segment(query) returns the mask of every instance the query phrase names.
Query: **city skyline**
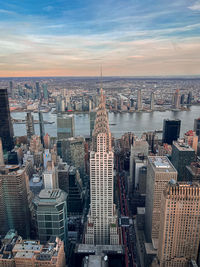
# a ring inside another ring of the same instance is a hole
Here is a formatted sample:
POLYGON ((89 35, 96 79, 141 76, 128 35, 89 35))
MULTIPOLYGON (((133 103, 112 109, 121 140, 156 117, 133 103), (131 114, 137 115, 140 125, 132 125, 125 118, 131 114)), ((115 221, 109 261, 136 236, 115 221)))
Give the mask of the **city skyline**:
POLYGON ((84 1, 84 3, 80 1, 49 1, 41 2, 40 1, 22 1, 19 6, 16 0, 9 3, 1 1, 0 20, 1 40, 0 44, 1 52, 0 77, 37 76, 98 76, 99 68, 102 64, 104 73, 109 76, 142 76, 187 75, 199 75, 198 68, 200 64, 200 60, 197 55, 200 49, 199 39, 200 25, 199 21, 200 1, 192 1, 184 0, 172 2, 168 1, 160 1, 156 3, 151 0, 139 1, 127 1, 125 5, 122 0, 114 1, 84 1))

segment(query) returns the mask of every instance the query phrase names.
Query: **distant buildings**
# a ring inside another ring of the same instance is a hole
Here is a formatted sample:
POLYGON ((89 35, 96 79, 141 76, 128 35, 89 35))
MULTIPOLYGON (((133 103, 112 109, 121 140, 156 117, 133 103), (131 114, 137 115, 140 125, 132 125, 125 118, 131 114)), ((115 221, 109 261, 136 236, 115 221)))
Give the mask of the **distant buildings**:
POLYGON ((164 119, 163 124, 163 134, 162 143, 166 143, 172 145, 173 141, 176 141, 179 137, 180 134, 181 120, 174 120, 164 119))
POLYGON ((45 131, 44 127, 43 114, 40 110, 38 114, 39 116, 39 121, 40 135, 42 145, 44 145, 44 141, 45 131))
POLYGON ((90 117, 90 135, 92 138, 92 133, 94 129, 95 122, 96 116, 96 111, 90 111, 89 115, 90 117))
POLYGON ((151 100, 150 104, 150 108, 153 112, 154 108, 155 96, 154 92, 151 93, 151 97, 150 102, 151 100))
POLYGON ((142 109, 142 100, 141 89, 138 89, 137 94, 137 106, 136 107, 138 111, 142 109))
POLYGON ((200 218, 200 184, 194 184, 190 185, 186 183, 177 183, 174 180, 170 181, 161 198, 160 229, 158 247, 158 252, 159 266, 162 267, 168 266, 172 267, 181 266, 192 266, 188 264, 192 260, 196 261, 198 256, 199 249, 200 235, 200 226, 199 222, 200 218))
POLYGON ((173 105, 175 109, 179 109, 180 107, 180 97, 181 99, 180 95, 180 91, 181 90, 177 89, 174 95, 174 101, 173 105))
POLYGON ((13 130, 13 126, 11 120, 10 112, 9 107, 8 96, 7 89, 0 89, 0 138, 2 139, 3 149, 10 151, 12 148, 13 150, 14 145, 13 134, 14 136, 13 130))
POLYGON ((34 202, 34 209, 36 214, 37 226, 38 233, 39 239, 42 243, 48 241, 52 237, 59 237, 63 241, 66 246, 67 244, 67 202, 66 204, 67 197, 67 193, 66 193, 60 189, 43 189, 39 194, 39 195, 35 197, 34 202))

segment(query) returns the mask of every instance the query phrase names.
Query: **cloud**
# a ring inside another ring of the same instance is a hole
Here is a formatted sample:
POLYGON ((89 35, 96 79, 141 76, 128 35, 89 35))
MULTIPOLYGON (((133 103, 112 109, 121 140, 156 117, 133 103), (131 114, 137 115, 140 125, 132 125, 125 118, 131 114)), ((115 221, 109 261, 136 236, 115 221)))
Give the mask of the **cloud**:
POLYGON ((194 11, 200 11, 200 1, 195 2, 192 6, 187 7, 190 9, 194 11))
POLYGON ((16 14, 16 12, 4 9, 0 9, 0 12, 1 14, 12 15, 16 14))
POLYGON ((49 6, 44 7, 43 10, 49 12, 53 10, 54 8, 54 7, 49 5, 49 6))

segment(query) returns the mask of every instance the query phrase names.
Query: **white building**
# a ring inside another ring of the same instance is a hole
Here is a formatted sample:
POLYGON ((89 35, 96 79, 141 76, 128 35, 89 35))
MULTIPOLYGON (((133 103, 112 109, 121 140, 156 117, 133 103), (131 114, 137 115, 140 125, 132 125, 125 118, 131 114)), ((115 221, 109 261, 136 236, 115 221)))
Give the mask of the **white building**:
POLYGON ((111 133, 109 129, 108 119, 106 110, 104 97, 102 88, 101 91, 101 97, 99 107, 97 112, 96 117, 95 125, 92 137, 92 150, 90 153, 90 196, 91 200, 90 209, 88 216, 88 220, 86 229, 85 240, 85 244, 100 244, 104 245, 108 244, 112 245, 119 244, 119 239, 117 219, 117 215, 115 206, 113 202, 113 179, 114 155, 112 150, 111 137, 111 133))

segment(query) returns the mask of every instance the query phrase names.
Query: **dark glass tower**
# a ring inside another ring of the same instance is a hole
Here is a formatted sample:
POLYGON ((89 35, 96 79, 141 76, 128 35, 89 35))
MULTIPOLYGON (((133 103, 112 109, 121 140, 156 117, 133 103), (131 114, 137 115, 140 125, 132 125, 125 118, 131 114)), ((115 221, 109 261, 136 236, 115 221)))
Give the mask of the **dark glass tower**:
POLYGON ((175 141, 179 138, 180 132, 181 120, 172 120, 164 119, 163 126, 163 138, 162 142, 165 143, 172 145, 173 141, 175 141))
POLYGON ((0 89, 0 138, 2 139, 3 149, 7 150, 8 151, 14 148, 13 134, 13 126, 11 120, 10 112, 9 108, 8 95, 7 89, 0 89))

